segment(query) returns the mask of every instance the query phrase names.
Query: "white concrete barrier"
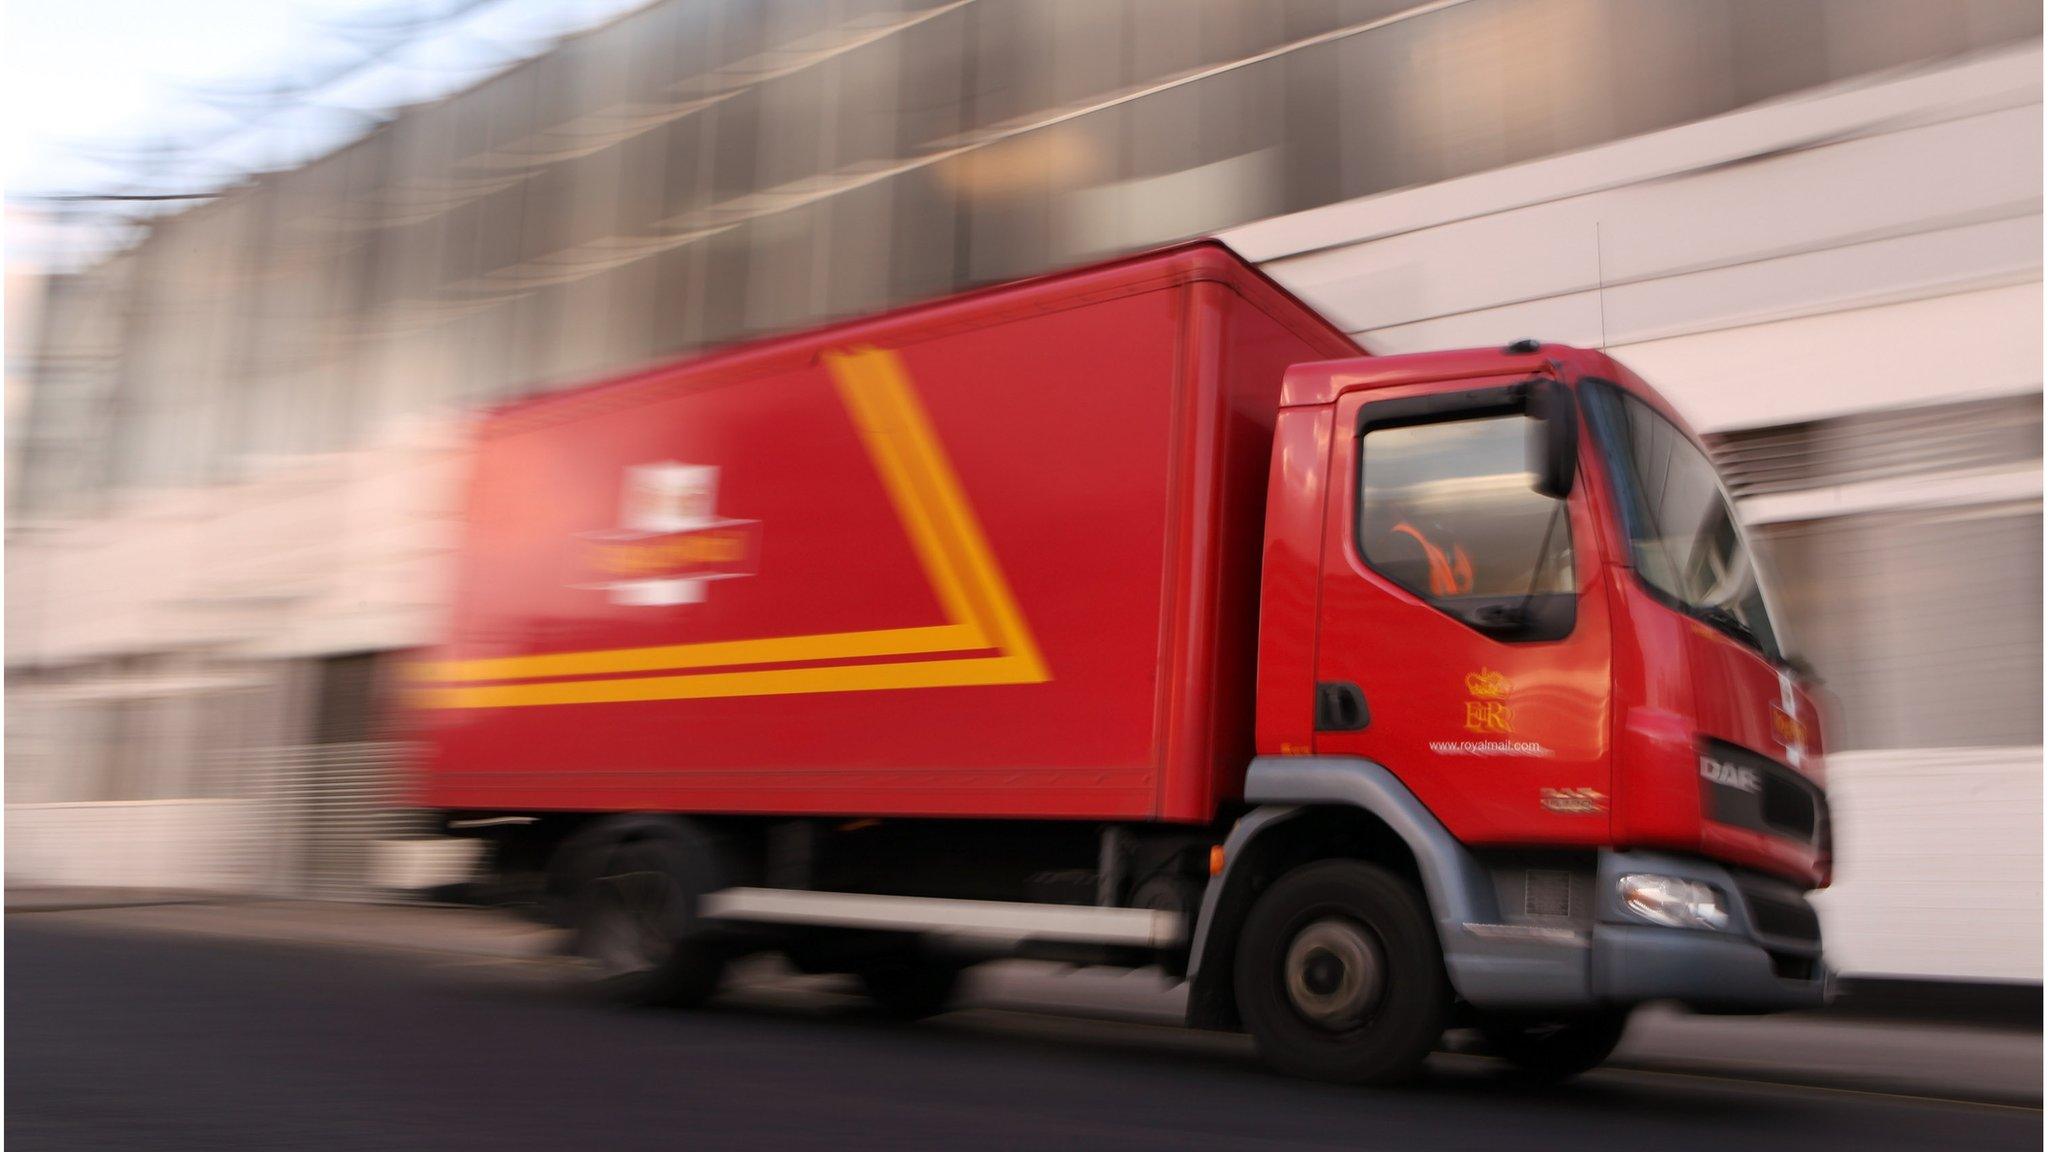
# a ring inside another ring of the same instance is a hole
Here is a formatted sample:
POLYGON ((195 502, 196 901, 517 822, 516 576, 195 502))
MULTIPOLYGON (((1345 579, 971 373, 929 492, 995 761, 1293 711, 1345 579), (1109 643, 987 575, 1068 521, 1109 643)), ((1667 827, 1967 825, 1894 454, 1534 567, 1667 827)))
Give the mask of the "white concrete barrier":
POLYGON ((415 836, 378 840, 371 845, 371 882, 375 887, 399 893, 420 891, 463 882, 477 876, 485 844, 479 840, 437 836, 415 836))
POLYGON ((1847 976, 2041 981, 2043 925, 2042 852, 2043 750, 2037 747, 1849 752, 1828 757, 1829 791, 1836 828, 1837 884, 1817 896, 1831 965, 1847 976))
POLYGON ((89 887, 254 892, 262 879, 266 835, 260 803, 246 800, 199 799, 146 801, 21 804, 6 806, 5 868, 7 886, 89 887))

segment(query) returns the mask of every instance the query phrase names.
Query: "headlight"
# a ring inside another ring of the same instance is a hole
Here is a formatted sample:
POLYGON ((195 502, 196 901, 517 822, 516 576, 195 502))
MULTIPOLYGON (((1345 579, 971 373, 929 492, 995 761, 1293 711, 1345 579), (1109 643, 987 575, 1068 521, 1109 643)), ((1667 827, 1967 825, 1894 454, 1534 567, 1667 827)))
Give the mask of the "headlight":
POLYGON ((1618 891, 1623 905, 1630 913, 1660 926, 1720 930, 1728 927, 1728 913, 1717 890, 1707 884, 1673 877, 1649 874, 1631 874, 1619 878, 1618 891))

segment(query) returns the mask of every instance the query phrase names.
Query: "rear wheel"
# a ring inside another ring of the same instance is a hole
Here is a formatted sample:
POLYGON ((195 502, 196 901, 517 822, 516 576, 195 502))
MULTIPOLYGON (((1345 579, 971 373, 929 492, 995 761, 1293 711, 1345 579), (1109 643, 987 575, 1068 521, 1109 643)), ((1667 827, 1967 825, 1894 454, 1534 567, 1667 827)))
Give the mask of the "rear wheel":
POLYGON ((1478 1026, 1489 1050, 1509 1063, 1519 1078, 1539 1083, 1555 1083, 1593 1069, 1609 1057, 1624 1034, 1629 1015, 1625 1008, 1564 1020, 1541 1021, 1511 1016, 1483 1017, 1478 1026))
POLYGON ((647 839, 616 845, 589 875, 578 892, 576 951, 594 966, 599 989, 616 1000, 636 1004, 686 1007, 701 1003, 715 993, 723 973, 724 957, 691 933, 700 883, 689 875, 688 855, 662 839, 647 839))
POLYGON ((1245 921, 1234 981, 1239 1009, 1263 1059, 1280 1071, 1317 1080, 1385 1085, 1409 1078, 1436 1045, 1446 1025, 1450 995, 1436 935, 1424 902, 1412 886, 1383 868, 1357 861, 1333 860, 1303 866, 1285 875, 1260 896, 1245 921))

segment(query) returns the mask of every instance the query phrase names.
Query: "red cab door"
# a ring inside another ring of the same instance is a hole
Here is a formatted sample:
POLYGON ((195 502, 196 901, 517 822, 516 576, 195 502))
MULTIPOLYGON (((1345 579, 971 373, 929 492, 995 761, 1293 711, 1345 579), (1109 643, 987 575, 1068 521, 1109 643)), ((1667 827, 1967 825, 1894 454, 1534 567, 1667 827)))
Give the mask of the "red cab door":
POLYGON ((1583 482, 1561 500, 1535 490, 1529 443, 1540 425, 1528 412, 1528 383, 1504 379, 1351 392, 1337 399, 1323 556, 1316 668, 1316 753, 1365 757, 1393 771, 1460 839, 1470 843, 1600 843, 1608 832, 1610 635, 1596 523, 1583 482))

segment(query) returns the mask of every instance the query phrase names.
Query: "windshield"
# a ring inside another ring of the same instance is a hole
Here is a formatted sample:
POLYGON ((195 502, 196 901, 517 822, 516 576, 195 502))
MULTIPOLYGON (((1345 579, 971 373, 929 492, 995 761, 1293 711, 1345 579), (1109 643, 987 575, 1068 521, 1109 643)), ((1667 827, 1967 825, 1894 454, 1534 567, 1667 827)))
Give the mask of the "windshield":
POLYGON ((1777 660, 1783 659, 1750 553, 1712 463, 1701 448, 1645 402, 1611 385, 1589 381, 1583 390, 1590 419, 1603 444, 1615 486, 1621 494, 1633 565, 1643 582, 1679 608, 1777 660))

